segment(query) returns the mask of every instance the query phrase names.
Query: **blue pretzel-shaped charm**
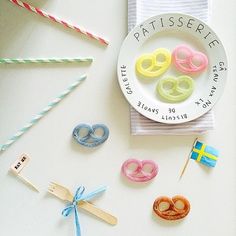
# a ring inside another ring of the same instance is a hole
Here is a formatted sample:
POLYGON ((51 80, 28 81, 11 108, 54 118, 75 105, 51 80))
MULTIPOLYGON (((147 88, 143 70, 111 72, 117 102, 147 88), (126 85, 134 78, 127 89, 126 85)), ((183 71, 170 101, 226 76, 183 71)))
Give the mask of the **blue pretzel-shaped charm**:
POLYGON ((85 124, 80 124, 76 126, 73 131, 73 136, 78 143, 84 146, 89 147, 95 147, 105 142, 107 139, 109 135, 109 131, 108 127, 103 124, 96 124, 92 126, 85 124), (97 130, 102 130, 103 132, 102 136, 95 134, 97 130), (82 129, 84 133, 82 136, 82 129))

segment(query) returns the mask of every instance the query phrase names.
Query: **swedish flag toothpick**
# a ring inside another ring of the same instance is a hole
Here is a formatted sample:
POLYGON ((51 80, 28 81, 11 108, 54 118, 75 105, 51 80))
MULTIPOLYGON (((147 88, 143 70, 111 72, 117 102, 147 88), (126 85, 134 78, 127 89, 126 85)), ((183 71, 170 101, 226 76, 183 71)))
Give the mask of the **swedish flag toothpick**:
POLYGON ((186 169, 190 159, 196 160, 198 162, 208 167, 215 167, 216 163, 218 159, 219 154, 218 150, 201 142, 196 139, 195 140, 192 149, 185 164, 180 176, 180 180, 183 175, 186 169))

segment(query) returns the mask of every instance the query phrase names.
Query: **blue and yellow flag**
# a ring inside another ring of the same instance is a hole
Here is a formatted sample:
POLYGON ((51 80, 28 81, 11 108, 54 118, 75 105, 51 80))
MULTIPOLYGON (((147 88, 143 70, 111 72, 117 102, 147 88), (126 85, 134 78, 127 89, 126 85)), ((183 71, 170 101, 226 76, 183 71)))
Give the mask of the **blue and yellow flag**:
POLYGON ((209 167, 215 167, 216 163, 218 159, 219 154, 218 150, 212 147, 206 145, 198 141, 197 141, 194 146, 192 150, 192 152, 190 158, 196 160, 196 161, 201 163, 209 167))

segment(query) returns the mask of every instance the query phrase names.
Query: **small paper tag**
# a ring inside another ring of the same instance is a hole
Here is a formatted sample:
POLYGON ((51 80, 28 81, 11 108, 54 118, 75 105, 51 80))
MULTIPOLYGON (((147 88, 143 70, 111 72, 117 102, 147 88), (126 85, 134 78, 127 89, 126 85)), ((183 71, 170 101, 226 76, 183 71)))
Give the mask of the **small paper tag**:
POLYGON ((19 174, 22 170, 27 164, 30 160, 30 157, 28 155, 24 154, 23 154, 11 165, 10 169, 16 174, 19 174))

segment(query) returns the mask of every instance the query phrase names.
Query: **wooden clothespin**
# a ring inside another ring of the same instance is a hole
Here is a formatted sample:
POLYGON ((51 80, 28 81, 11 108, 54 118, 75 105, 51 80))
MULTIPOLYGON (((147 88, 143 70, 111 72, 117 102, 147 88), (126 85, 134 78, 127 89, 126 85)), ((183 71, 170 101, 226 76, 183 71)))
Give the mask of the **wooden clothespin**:
POLYGON ((9 171, 10 171, 16 176, 23 182, 34 190, 38 192, 40 191, 35 187, 35 185, 31 183, 28 179, 21 175, 21 172, 26 165, 27 165, 30 160, 30 157, 26 154, 22 154, 11 166, 9 171))

